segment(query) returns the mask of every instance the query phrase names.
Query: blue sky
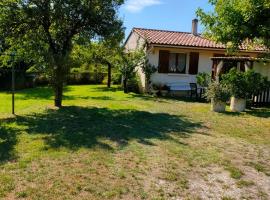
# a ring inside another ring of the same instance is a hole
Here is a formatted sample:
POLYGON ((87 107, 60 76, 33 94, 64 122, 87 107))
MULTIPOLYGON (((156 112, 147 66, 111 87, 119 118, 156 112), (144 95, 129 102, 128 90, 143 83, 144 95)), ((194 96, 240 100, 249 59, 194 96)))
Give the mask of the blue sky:
MULTIPOLYGON (((124 25, 126 28, 126 37, 130 32, 133 27, 148 28, 170 30, 191 32, 191 21, 196 17, 195 13, 198 7, 200 7, 208 11, 212 10, 212 7, 209 5, 208 0, 127 0, 125 4, 120 8, 120 16, 124 21, 124 25)), ((203 29, 203 27, 199 26, 200 33, 203 29)))

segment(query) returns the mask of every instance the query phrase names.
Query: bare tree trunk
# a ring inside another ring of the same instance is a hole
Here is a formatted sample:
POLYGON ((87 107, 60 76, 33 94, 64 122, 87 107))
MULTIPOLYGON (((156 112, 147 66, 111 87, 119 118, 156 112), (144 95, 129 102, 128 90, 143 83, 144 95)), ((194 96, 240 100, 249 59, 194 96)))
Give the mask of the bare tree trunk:
POLYGON ((56 107, 61 108, 62 106, 63 90, 63 83, 58 83, 54 85, 54 92, 55 96, 54 103, 56 107))
POLYGON ((128 93, 127 80, 125 77, 123 80, 124 93, 128 93))
POLYGON ((107 87, 110 88, 111 86, 111 73, 112 67, 110 63, 106 63, 108 64, 108 74, 107 87))
POLYGON ((52 83, 53 88, 54 92, 54 105, 59 108, 63 107, 62 106, 63 90, 64 82, 66 74, 65 75, 66 71, 61 67, 64 67, 60 64, 57 66, 55 66, 54 73, 52 83))

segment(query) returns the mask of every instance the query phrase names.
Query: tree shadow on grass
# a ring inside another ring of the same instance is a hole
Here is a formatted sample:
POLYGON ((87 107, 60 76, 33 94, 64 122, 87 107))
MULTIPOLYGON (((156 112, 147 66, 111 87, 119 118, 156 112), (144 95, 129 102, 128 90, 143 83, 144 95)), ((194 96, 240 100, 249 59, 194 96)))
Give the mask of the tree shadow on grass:
POLYGON ((268 108, 252 108, 254 109, 249 109, 243 112, 235 112, 229 111, 223 112, 223 114, 231 116, 242 116, 246 114, 247 115, 249 115, 262 118, 270 118, 270 109, 268 108))
POLYGON ((0 130, 0 164, 4 162, 12 159, 16 157, 15 154, 16 156, 15 150, 15 146, 17 142, 16 132, 14 129, 6 127, 6 126, 1 125, 0 130))
POLYGON ((246 111, 247 114, 258 117, 265 118, 270 118, 270 108, 258 108, 260 109, 256 108, 258 109, 254 109, 246 111))
POLYGON ((99 140, 102 139, 106 139, 116 143, 118 146, 122 147, 128 145, 130 140, 136 140, 141 143, 147 145, 153 145, 148 139, 170 140, 168 139, 174 140, 171 134, 173 133, 178 135, 181 137, 188 137, 197 128, 202 126, 198 123, 194 123, 182 116, 178 116, 161 113, 151 113, 142 111, 130 110, 112 110, 105 108, 91 108, 77 107, 65 107, 56 111, 49 111, 44 114, 38 114, 19 117, 16 119, 18 124, 23 125, 28 127, 27 133, 32 134, 47 134, 46 142, 51 148, 66 147, 74 150, 81 147, 91 148, 97 146, 110 150, 114 149, 109 145, 99 140))
POLYGON ((98 86, 93 89, 95 92, 114 92, 123 91, 122 87, 121 86, 117 86, 109 88, 105 86, 98 86))
MULTIPOLYGON (((54 97, 54 93, 52 88, 50 87, 35 87, 37 88, 26 89, 15 92, 21 96, 17 96, 16 99, 24 100, 35 99, 43 99, 47 100, 55 98, 54 97)), ((71 88, 67 87, 64 87, 64 93, 67 92, 71 91, 71 88)), ((69 97, 64 95, 63 98, 67 98, 68 99, 69 97)))

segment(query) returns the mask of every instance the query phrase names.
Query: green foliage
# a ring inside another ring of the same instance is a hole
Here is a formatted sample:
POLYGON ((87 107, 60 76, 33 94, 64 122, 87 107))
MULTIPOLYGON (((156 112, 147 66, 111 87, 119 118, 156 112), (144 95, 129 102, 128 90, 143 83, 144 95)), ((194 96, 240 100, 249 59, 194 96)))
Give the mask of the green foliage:
POLYGON ((104 72, 108 72, 108 74, 107 79, 103 81, 110 87, 112 80, 112 76, 115 71, 116 68, 119 64, 121 60, 121 55, 123 51, 122 47, 121 47, 119 42, 122 38, 118 38, 120 40, 118 41, 114 40, 116 39, 109 39, 101 41, 95 42, 86 42, 82 44, 81 42, 77 41, 75 45, 71 55, 73 66, 76 66, 75 70, 80 71, 92 71, 97 69, 97 66, 102 66, 102 71, 104 72))
POLYGON ((262 43, 268 47, 270 47, 270 41, 269 37, 270 33, 270 0, 209 0, 209 3, 214 6, 214 12, 207 13, 200 9, 197 10, 197 14, 208 32, 207 33, 208 36, 211 35, 212 39, 215 39, 220 42, 227 44, 231 47, 236 48, 244 42, 246 42, 251 45, 250 48, 252 48, 252 45, 250 41, 257 43, 262 43))
POLYGON ((229 71, 230 72, 223 75, 222 76, 222 80, 229 88, 232 95, 233 96, 237 98, 241 98, 245 99, 249 97, 251 95, 249 90, 249 86, 247 82, 247 80, 244 73, 243 72, 239 72, 236 68, 233 68, 229 71))
POLYGON ((225 169, 229 171, 230 172, 230 176, 235 179, 240 179, 244 174, 241 170, 231 165, 228 165, 225 169))
POLYGON ((142 70, 146 77, 146 80, 148 84, 150 83, 151 75, 157 71, 157 67, 153 65, 150 64, 148 59, 147 58, 145 62, 142 66, 142 70))
POLYGON ((203 72, 204 73, 198 73, 197 77, 196 75, 197 82, 200 86, 204 87, 208 87, 211 82, 211 75, 207 73, 203 72))
POLYGON ((130 80, 136 76, 136 67, 140 67, 145 63, 146 57, 145 53, 142 49, 138 49, 140 50, 125 52, 123 52, 121 62, 119 66, 120 67, 119 70, 122 75, 124 87, 124 91, 127 92, 128 92, 127 84, 129 80, 130 80))
POLYGON ((237 68, 233 68, 229 71, 230 72, 223 75, 222 76, 222 82, 230 89, 231 95, 237 98, 241 98, 246 99, 251 97, 252 95, 257 93, 261 91, 266 87, 267 83, 267 79, 263 77, 262 76, 261 74, 257 73, 252 70, 249 70, 245 72, 241 72, 236 69, 237 68))
POLYGON ((7 47, 5 52, 12 52, 15 48, 19 52, 23 49, 22 54, 27 55, 35 61, 40 60, 43 64, 44 70, 51 78, 51 82, 55 92, 55 105, 61 108, 62 104, 63 84, 70 68, 70 56, 73 46, 75 40, 82 43, 89 41, 93 38, 98 39, 109 39, 115 41, 119 41, 123 36, 123 31, 122 22, 118 17, 117 11, 120 5, 123 4, 123 0, 100 0, 96 1, 88 0, 70 0, 66 1, 52 0, 48 1, 32 0, 25 1, 19 0, 7 0, 0 2, 0 37, 4 38, 7 47))
POLYGON ((212 100, 216 101, 219 101, 224 102, 228 101, 230 97, 230 93, 228 87, 224 84, 216 81, 211 83, 210 83, 206 91, 205 95, 207 99, 208 100, 214 99, 212 100))

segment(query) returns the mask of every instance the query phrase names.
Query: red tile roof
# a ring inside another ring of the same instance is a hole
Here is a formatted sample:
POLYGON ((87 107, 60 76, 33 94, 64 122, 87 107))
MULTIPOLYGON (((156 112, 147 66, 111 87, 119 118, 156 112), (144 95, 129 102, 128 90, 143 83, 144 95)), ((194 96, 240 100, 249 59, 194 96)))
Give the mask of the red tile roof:
MULTIPOLYGON (((166 45, 178 46, 195 47, 204 48, 225 49, 225 45, 213 41, 205 38, 200 35, 196 35, 196 36, 191 33, 185 32, 170 31, 160 30, 149 29, 137 28, 133 28, 133 32, 135 32, 145 39, 151 44, 166 45)), ((253 51, 264 51, 267 50, 263 47, 258 46, 253 49, 253 51)), ((246 45, 241 45, 240 50, 249 50, 246 45)))

